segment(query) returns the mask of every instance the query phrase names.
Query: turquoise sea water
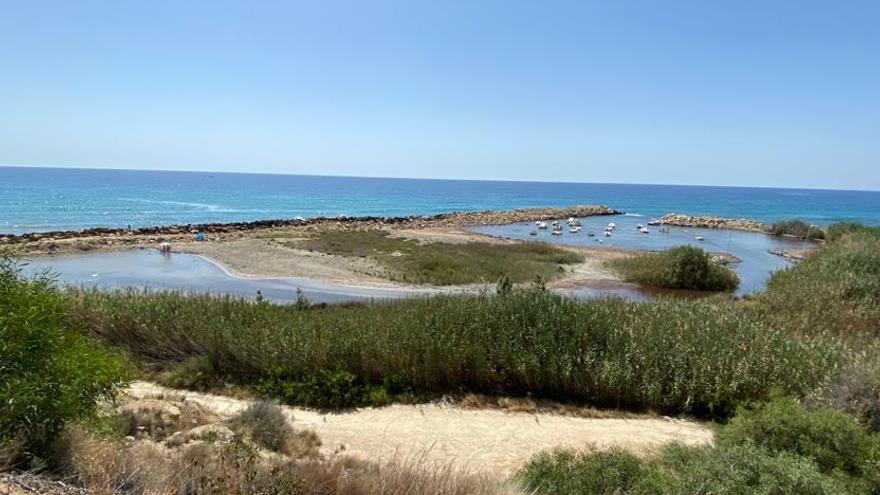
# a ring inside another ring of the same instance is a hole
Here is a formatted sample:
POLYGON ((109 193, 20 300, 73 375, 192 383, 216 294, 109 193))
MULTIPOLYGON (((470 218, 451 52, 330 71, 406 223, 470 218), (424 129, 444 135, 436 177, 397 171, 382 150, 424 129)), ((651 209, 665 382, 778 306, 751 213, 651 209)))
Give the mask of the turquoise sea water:
POLYGON ((0 232, 13 233, 105 227, 142 226, 320 216, 384 216, 425 215, 445 212, 584 204, 604 204, 631 214, 653 218, 670 212, 752 218, 766 222, 795 217, 821 225, 844 219, 880 225, 880 192, 725 187, 478 181, 364 178, 279 175, 0 167, 0 232))

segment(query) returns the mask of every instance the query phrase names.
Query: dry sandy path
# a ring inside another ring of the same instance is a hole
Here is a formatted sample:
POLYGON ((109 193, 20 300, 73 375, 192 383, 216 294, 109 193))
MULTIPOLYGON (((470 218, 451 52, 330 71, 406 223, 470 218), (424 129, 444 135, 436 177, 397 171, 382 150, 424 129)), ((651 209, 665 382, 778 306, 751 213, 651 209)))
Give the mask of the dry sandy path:
MULTIPOLYGON (((509 412, 495 409, 468 409, 451 405, 427 404, 423 405, 395 405, 379 408, 366 408, 340 413, 326 413, 300 408, 286 408, 296 426, 314 430, 320 437, 327 452, 333 452, 341 449, 369 460, 420 459, 427 463, 455 464, 473 471, 507 476, 519 468, 538 452, 558 447, 603 449, 618 447, 637 452, 645 452, 671 442, 697 445, 712 442, 712 433, 708 426, 699 422, 661 417, 630 418, 626 419, 588 418, 542 413, 509 412)), ((222 416, 233 416, 248 406, 248 401, 223 396, 177 391, 146 382, 134 382, 127 393, 133 398, 156 397, 169 393, 181 394, 222 416)))

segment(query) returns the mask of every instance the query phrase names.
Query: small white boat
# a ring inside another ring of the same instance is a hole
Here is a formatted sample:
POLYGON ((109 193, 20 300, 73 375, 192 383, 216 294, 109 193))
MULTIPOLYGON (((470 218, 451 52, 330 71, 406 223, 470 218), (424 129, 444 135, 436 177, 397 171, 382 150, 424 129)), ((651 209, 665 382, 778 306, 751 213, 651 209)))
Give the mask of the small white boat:
POLYGON ((551 234, 554 235, 562 235, 562 230, 560 230, 554 229, 551 234))
POLYGON ((616 228, 616 224, 613 222, 612 222, 608 224, 608 226, 610 229, 614 229, 616 228))
POLYGON ((646 223, 649 226, 657 226, 661 225, 661 224, 660 220, 652 220, 646 223))
POLYGON ((537 228, 539 229, 543 229, 543 230, 547 229, 547 224, 544 222, 538 222, 537 224, 537 228))
POLYGON ((603 243, 603 240, 601 238, 597 238, 596 241, 599 243, 603 243))
POLYGON ((702 236, 699 235, 694 238, 698 241, 703 241, 705 240, 703 236, 702 236))
POLYGON ((569 230, 570 233, 579 233, 581 229, 580 227, 574 226, 575 227, 571 227, 569 230))
POLYGON ((567 221, 568 224, 571 224, 575 222, 575 218, 573 217, 569 217, 567 221))
POLYGON ((642 224, 637 224, 636 229, 639 230, 643 229, 644 227, 644 225, 642 224))
POLYGON ((648 234, 649 232, 649 230, 645 227, 644 226, 639 229, 640 233, 644 234, 648 234))
POLYGON ((606 230, 607 231, 604 231, 605 238, 606 237, 610 237, 611 235, 611 231, 606 230))

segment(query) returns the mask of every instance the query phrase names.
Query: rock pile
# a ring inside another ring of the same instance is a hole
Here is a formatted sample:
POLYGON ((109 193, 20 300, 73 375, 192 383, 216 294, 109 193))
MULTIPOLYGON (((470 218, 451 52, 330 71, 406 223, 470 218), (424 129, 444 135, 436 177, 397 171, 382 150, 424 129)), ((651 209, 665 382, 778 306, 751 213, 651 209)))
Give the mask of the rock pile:
POLYGON ((766 226, 763 224, 754 220, 746 219, 733 219, 710 216, 691 216, 672 213, 664 216, 660 219, 660 224, 667 225, 685 227, 713 229, 725 229, 749 231, 760 232, 766 232, 766 226))

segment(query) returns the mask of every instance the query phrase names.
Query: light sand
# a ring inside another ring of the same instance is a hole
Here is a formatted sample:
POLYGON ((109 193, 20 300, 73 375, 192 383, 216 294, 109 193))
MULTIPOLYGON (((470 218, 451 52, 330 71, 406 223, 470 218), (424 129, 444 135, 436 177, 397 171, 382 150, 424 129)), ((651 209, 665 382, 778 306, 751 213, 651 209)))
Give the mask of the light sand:
MULTIPOLYGON (((596 448, 605 449, 616 447, 642 454, 671 442, 695 445, 711 443, 713 434, 708 426, 699 422, 659 417, 619 419, 596 419, 544 413, 510 412, 494 409, 468 409, 453 405, 427 404, 423 405, 396 405, 380 408, 365 408, 347 412, 326 413, 300 408, 285 408, 296 427, 314 430, 322 440, 325 453, 345 451, 373 461, 409 460, 419 458, 425 462, 440 465, 454 464, 472 471, 505 477, 519 469, 536 453, 560 447, 580 449, 596 448)), ((249 405, 248 401, 221 396, 172 390, 147 382, 134 382, 127 392, 132 398, 159 397, 169 394, 181 394, 221 416, 230 417, 242 411, 249 405)))

